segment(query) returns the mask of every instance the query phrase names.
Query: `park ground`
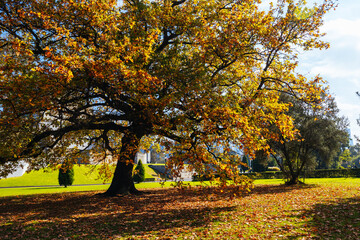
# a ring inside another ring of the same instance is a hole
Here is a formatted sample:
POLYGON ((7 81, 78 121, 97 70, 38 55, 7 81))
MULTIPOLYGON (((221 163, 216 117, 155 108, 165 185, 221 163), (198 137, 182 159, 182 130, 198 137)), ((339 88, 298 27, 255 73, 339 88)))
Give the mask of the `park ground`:
POLYGON ((78 192, 6 197, 0 198, 0 239, 360 239, 360 178, 344 178, 342 179, 308 179, 306 185, 289 187, 275 182, 260 180, 256 180, 254 189, 249 193, 241 195, 235 193, 233 187, 224 189, 204 187, 192 187, 184 189, 168 188, 154 188, 142 189, 145 194, 137 196, 130 195, 108 198, 96 195, 99 191, 78 192))

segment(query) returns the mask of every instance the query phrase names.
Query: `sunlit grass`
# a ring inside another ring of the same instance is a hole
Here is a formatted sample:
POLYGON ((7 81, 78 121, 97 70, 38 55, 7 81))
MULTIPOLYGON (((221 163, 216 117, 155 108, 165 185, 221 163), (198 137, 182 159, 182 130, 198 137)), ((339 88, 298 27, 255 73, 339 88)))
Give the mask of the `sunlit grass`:
MULTIPOLYGON (((26 186, 54 186, 58 185, 58 170, 54 170, 49 168, 45 168, 37 171, 32 171, 23 175, 23 176, 4 179, 0 179, 0 187, 26 186)), ((104 180, 100 179, 97 170, 99 166, 87 165, 74 165, 74 170, 75 174, 74 181, 73 185, 88 184, 103 184, 104 180)), ((145 178, 154 178, 158 175, 150 168, 144 164, 145 170, 145 178)), ((109 184, 110 179, 104 182, 109 184)))
MULTIPOLYGON (((72 186, 68 186, 67 188, 58 186, 46 187, 47 186, 31 187, 9 188, 0 188, 0 197, 25 195, 46 194, 57 193, 70 192, 93 191, 104 191, 110 186, 107 184, 102 184, 100 185, 72 186)), ((310 178, 305 180, 305 183, 309 185, 325 185, 329 184, 336 185, 342 184, 347 186, 360 185, 360 178, 310 178)), ((145 182, 137 184, 136 183, 136 187, 141 190, 141 189, 166 188, 172 187, 175 183, 167 180, 163 185, 158 182, 145 182)), ((284 184, 284 181, 280 179, 258 179, 254 181, 254 185, 280 185, 284 184)), ((187 185, 192 186, 197 186, 201 185, 210 187, 211 183, 207 181, 203 182, 183 182, 187 185)))
MULTIPOLYGON (((23 186, 45 186, 58 185, 58 170, 54 170, 50 168, 46 168, 36 171, 32 171, 23 175, 19 177, 14 177, 0 180, 0 187, 23 186)), ((103 183, 103 180, 99 179, 97 171, 92 171, 94 170, 93 166, 87 165, 74 165, 75 176, 73 185, 84 184, 99 184, 103 183)))
MULTIPOLYGON (((103 184, 99 185, 95 185, 75 186, 68 186, 67 188, 60 186, 51 186, 27 187, 5 188, 0 188, 0 197, 13 196, 27 195, 44 194, 59 193, 70 192, 93 191, 105 191, 109 186, 109 184, 103 184)), ((138 189, 166 188, 173 187, 174 182, 168 181, 161 184, 160 182, 146 182, 135 184, 138 189)), ((202 184, 199 182, 186 182, 185 184, 193 186, 197 186, 202 184)), ((208 182, 203 182, 205 186, 211 184, 208 182)))

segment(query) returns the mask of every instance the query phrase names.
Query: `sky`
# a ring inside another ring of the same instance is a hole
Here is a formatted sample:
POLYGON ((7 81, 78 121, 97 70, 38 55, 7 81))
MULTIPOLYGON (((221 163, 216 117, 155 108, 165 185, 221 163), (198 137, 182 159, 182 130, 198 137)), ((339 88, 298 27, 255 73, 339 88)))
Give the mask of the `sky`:
POLYGON ((355 93, 360 90, 360 0, 338 0, 338 6, 336 10, 328 12, 325 17, 324 26, 320 29, 327 34, 323 39, 330 43, 330 49, 319 51, 319 50, 308 52, 300 55, 299 62, 299 70, 304 73, 309 77, 319 74, 328 82, 331 95, 335 97, 341 115, 349 119, 352 138, 355 141, 354 135, 360 137, 360 127, 357 123, 357 119, 360 118, 360 97, 355 93))

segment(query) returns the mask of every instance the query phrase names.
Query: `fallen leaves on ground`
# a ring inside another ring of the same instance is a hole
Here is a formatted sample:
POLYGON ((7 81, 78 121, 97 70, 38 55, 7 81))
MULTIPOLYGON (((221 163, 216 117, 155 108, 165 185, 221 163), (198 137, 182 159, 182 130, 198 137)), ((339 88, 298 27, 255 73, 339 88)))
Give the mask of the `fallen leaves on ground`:
POLYGON ((251 193, 237 197, 231 189, 202 188, 182 189, 157 189, 145 190, 143 195, 128 195, 109 198, 97 195, 93 192, 53 194, 4 198, 0 198, 0 239, 134 239, 360 239, 360 186, 329 185, 322 185, 289 187, 285 186, 257 186, 251 193))

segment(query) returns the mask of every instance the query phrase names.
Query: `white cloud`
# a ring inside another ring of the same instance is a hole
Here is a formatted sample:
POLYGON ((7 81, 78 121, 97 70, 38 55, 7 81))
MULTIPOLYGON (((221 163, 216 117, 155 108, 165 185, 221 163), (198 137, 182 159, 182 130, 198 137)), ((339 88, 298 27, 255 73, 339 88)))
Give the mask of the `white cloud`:
POLYGON ((319 65, 313 66, 310 72, 313 75, 320 74, 321 76, 335 78, 346 78, 349 82, 350 77, 352 82, 358 81, 355 79, 359 78, 360 80, 360 68, 358 69, 350 68, 352 67, 342 66, 341 64, 334 62, 327 62, 327 63, 319 65))
POLYGON ((302 68, 306 69, 311 75, 315 75, 319 74, 324 77, 330 79, 335 79, 338 81, 342 79, 349 83, 354 83, 358 86, 360 78, 360 19, 350 20, 342 18, 337 18, 326 22, 322 28, 322 32, 326 32, 327 34, 324 40, 330 42, 331 48, 325 51, 315 51, 306 53, 301 57, 301 61, 304 61, 302 68))
POLYGON ((321 31, 327 32, 330 37, 334 38, 342 38, 345 36, 360 38, 360 30, 359 32, 360 19, 351 20, 342 18, 338 18, 333 20, 327 21, 325 23, 321 29, 323 30, 321 31))
POLYGON ((349 79, 350 85, 351 83, 354 87, 355 86, 356 89, 359 89, 360 92, 360 78, 352 78, 354 79, 349 79))
POLYGON ((321 29, 321 30, 327 34, 325 39, 336 44, 337 47, 343 47, 352 46, 356 51, 360 51, 360 19, 351 20, 342 18, 338 18, 333 20, 327 21, 321 29))
POLYGON ((346 102, 342 102, 340 98, 340 102, 338 99, 338 107, 340 108, 342 112, 347 112, 347 115, 353 117, 358 118, 360 113, 360 105, 355 103, 351 104, 346 102))

